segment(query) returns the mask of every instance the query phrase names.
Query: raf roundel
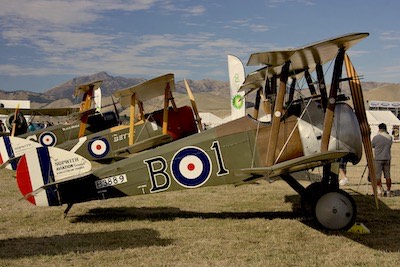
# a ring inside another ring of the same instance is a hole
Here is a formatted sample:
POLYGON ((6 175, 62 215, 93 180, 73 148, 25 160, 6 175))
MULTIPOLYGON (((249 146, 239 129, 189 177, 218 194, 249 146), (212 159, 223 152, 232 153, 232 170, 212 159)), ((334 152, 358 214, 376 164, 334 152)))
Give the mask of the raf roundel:
POLYGON ((41 145, 46 146, 55 146, 57 142, 57 138, 55 134, 51 132, 43 132, 39 137, 39 141, 41 145))
POLYGON ((194 188, 198 187, 202 185, 209 179, 212 169, 211 161, 209 157, 205 151, 199 148, 195 147, 185 147, 177 152, 174 156, 171 163, 171 168, 174 179, 175 178, 176 182, 185 187, 190 188, 194 188))
POLYGON ((91 140, 88 144, 88 150, 91 155, 96 158, 102 158, 107 155, 110 149, 110 146, 108 141, 104 138, 98 138, 91 140))

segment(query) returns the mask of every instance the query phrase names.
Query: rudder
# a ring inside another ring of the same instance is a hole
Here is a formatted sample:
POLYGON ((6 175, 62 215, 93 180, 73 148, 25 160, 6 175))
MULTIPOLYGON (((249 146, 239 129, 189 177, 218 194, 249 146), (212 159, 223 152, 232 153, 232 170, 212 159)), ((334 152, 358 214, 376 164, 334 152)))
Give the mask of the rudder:
POLYGON ((33 204, 39 206, 57 206, 61 204, 56 188, 56 184, 83 175, 91 170, 91 164, 88 160, 77 154, 54 147, 40 147, 29 151, 24 155, 21 158, 18 164, 16 173, 18 186, 24 197, 33 204))

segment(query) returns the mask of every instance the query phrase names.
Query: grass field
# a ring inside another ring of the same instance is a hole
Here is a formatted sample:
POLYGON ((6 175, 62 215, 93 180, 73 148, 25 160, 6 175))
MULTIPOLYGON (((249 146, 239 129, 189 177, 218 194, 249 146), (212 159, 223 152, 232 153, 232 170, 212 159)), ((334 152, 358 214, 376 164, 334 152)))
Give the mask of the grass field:
MULTIPOLYGON (((0 266, 216 266, 396 266, 400 261, 400 196, 380 199, 380 209, 376 210, 372 195, 365 196, 366 186, 366 173, 360 183, 365 164, 364 160, 357 166, 348 166, 348 173, 351 183, 342 188, 352 194, 358 206, 357 222, 363 223, 371 230, 371 234, 363 235, 344 232, 326 232, 316 229, 310 220, 302 217, 299 207, 299 196, 281 180, 271 184, 265 182, 237 187, 225 186, 100 201, 95 201, 74 206, 65 220, 62 216, 65 207, 36 207, 25 201, 18 201, 21 197, 11 171, 0 170, 0 266)), ((394 182, 393 190, 398 192, 400 176, 400 143, 393 146, 392 175, 394 182)))

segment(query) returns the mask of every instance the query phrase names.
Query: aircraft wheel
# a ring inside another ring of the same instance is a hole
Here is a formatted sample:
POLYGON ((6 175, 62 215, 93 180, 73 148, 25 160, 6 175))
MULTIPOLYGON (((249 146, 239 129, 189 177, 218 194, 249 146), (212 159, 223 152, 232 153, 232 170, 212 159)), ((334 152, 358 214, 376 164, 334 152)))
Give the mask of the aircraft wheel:
POLYGON ((349 194, 342 190, 328 192, 321 196, 316 203, 314 211, 314 217, 319 225, 326 229, 331 230, 347 230, 353 226, 355 222, 356 214, 356 205, 354 200, 349 194))
POLYGON ((301 200, 300 198, 301 205, 301 209, 303 213, 304 216, 308 217, 312 217, 314 213, 314 208, 317 201, 323 194, 322 182, 315 182, 306 187, 306 189, 305 194, 301 195, 301 200))

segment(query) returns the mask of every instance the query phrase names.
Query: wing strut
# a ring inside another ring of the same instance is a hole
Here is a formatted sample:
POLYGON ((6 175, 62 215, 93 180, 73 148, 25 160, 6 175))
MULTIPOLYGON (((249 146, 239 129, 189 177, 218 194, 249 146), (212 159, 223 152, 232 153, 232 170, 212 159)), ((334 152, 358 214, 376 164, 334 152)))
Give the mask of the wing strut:
POLYGON ((313 83, 312 78, 308 70, 305 70, 305 77, 311 94, 313 96, 317 94, 316 90, 313 83))
MULTIPOLYGON (((98 88, 95 83, 90 83, 92 84, 83 85, 82 87, 88 86, 86 87, 87 91, 85 91, 83 97, 81 105, 80 110, 83 114, 81 118, 80 126, 79 130, 78 137, 79 138, 84 136, 88 119, 89 115, 89 113, 87 113, 89 110, 91 106, 91 102, 93 97, 94 97, 94 90, 98 88)), ((80 87, 76 89, 76 95, 78 91, 80 87)))
POLYGON ((361 132, 362 136, 362 140, 364 145, 364 150, 365 152, 370 176, 377 209, 379 209, 379 203, 377 193, 377 183, 376 179, 374 162, 371 140, 370 138, 371 132, 370 127, 368 123, 366 115, 363 95, 360 80, 352 63, 347 53, 344 58, 346 67, 347 75, 350 79, 349 80, 349 84, 352 96, 354 108, 356 115, 358 119, 361 132))
POLYGON ((172 105, 174 110, 177 111, 177 108, 173 97, 171 91, 170 83, 168 82, 165 88, 164 95, 164 102, 163 121, 162 133, 167 135, 168 129, 168 113, 169 101, 171 101, 172 105))
POLYGON ((290 88, 289 94, 288 103, 292 103, 292 102, 294 98, 294 94, 295 90, 296 82, 297 81, 296 78, 293 78, 292 81, 290 88))
POLYGON ((121 122, 118 109, 117 110, 116 104, 114 100, 113 95, 111 95, 111 99, 113 104, 114 109, 118 122, 118 124, 121 124, 121 122))
POLYGON ((328 103, 324 119, 323 130, 321 141, 321 152, 325 152, 328 151, 329 141, 331 134, 333 123, 334 112, 336 104, 337 92, 339 85, 342 72, 343 62, 345 51, 343 48, 341 48, 335 60, 335 62, 333 74, 332 81, 328 103))
POLYGON ((286 93, 286 86, 288 78, 289 68, 291 62, 289 60, 283 65, 282 70, 280 76, 280 82, 279 89, 275 103, 274 108, 274 112, 272 115, 272 125, 268 145, 266 162, 266 166, 271 166, 274 164, 277 144, 281 120, 283 113, 283 107, 284 97, 286 93))
POLYGON ((130 112, 130 122, 129 127, 130 125, 129 132, 129 143, 128 141, 129 146, 132 146, 134 142, 134 128, 135 114, 136 98, 136 94, 135 92, 131 94, 130 112))
POLYGON ((316 70, 319 87, 319 89, 321 96, 321 102, 323 109, 324 113, 326 111, 328 99, 327 94, 326 86, 324 77, 323 68, 321 64, 319 62, 316 66, 316 70))
POLYGON ((263 89, 259 88, 256 94, 256 96, 254 110, 253 114, 253 118, 257 120, 259 115, 259 110, 261 98, 261 90, 263 89))

